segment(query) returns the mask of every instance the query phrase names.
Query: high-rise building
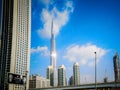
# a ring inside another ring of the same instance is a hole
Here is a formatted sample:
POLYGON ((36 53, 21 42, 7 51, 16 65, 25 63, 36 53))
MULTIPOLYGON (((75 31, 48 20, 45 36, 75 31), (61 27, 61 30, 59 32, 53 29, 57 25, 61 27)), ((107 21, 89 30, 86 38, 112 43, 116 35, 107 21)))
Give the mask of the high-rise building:
POLYGON ((61 65, 60 67, 59 65, 58 72, 58 86, 66 86, 66 70, 64 66, 65 65, 61 65))
POLYGON ((50 63, 53 68, 53 86, 57 86, 57 76, 56 63, 56 52, 55 39, 54 30, 53 25, 53 21, 52 19, 51 32, 51 47, 50 58, 50 60, 51 58, 50 63))
POLYGON ((116 82, 120 81, 120 66, 118 53, 117 52, 113 58, 114 68, 114 74, 115 82, 116 82))
POLYGON ((74 85, 74 79, 72 75, 69 79, 69 83, 70 87, 72 85, 74 85))
POLYGON ((24 88, 28 89, 29 85, 29 75, 30 57, 30 47, 31 29, 31 0, 2 0, 2 16, 1 21, 2 19, 1 34, 1 46, 0 63, 0 89, 3 90, 23 90, 23 88, 24 88), (7 81, 7 76, 9 72, 14 74, 18 74, 21 75, 26 76, 27 81, 25 85, 9 84, 7 81))
POLYGON ((73 82, 74 80, 74 85, 80 85, 80 68, 78 63, 76 63, 78 62, 74 63, 73 68, 73 80, 74 78, 73 82))
POLYGON ((30 75, 29 84, 29 88, 41 88, 50 87, 50 80, 42 77, 39 75, 32 75, 31 77, 30 75))
POLYGON ((50 81, 50 86, 53 86, 53 67, 52 66, 48 66, 47 71, 47 79, 51 80, 50 81))

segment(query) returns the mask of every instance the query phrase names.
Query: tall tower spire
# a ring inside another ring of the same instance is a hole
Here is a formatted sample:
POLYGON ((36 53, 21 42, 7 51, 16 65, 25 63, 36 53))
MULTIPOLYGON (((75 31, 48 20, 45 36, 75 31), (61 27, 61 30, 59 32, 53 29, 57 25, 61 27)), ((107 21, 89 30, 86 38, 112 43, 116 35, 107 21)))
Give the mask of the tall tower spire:
POLYGON ((51 47, 50 58, 50 60, 51 58, 50 63, 53 68, 53 86, 57 86, 57 77, 56 64, 56 52, 55 39, 54 31, 53 26, 53 20, 52 18, 51 31, 51 47))

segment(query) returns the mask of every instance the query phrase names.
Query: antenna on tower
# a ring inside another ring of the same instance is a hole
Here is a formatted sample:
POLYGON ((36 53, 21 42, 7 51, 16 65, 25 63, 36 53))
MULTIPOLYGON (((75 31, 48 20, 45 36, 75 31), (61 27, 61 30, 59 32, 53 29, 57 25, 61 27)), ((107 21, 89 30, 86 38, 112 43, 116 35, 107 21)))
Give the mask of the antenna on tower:
POLYGON ((52 36, 54 32, 53 31, 53 19, 52 17, 51 26, 51 34, 52 36))
POLYGON ((105 68, 104 74, 105 78, 107 75, 106 74, 106 70, 105 68))

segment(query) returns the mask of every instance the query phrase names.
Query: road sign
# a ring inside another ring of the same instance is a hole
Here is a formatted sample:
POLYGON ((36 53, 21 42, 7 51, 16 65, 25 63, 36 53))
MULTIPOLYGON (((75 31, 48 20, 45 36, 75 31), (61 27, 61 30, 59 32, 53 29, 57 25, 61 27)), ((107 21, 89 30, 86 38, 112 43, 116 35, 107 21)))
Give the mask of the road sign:
POLYGON ((14 74, 12 73, 8 73, 8 83, 15 84, 25 84, 26 82, 26 77, 22 75, 14 74))

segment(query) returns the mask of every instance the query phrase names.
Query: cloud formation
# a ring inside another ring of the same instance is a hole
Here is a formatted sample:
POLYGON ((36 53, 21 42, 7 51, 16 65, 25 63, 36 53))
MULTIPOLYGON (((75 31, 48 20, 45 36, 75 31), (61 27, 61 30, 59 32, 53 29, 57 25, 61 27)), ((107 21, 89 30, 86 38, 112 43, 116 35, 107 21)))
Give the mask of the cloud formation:
POLYGON ((66 48, 66 52, 64 56, 62 57, 65 59, 69 60, 73 62, 79 62, 80 65, 83 65, 94 66, 94 62, 95 56, 94 52, 98 53, 96 54, 97 56, 97 64, 101 58, 108 52, 108 50, 98 47, 95 45, 89 43, 85 45, 79 45, 75 44, 71 45, 66 48))
POLYGON ((41 55, 46 56, 50 55, 49 54, 48 47, 46 46, 41 47, 41 46, 36 47, 38 48, 31 48, 31 54, 36 53, 41 53, 41 55))
POLYGON ((46 6, 46 7, 42 9, 42 11, 40 15, 42 17, 40 17, 43 24, 43 27, 38 30, 38 34, 42 37, 46 38, 50 38, 51 36, 51 24, 53 19, 53 29, 56 37, 57 34, 58 35, 62 27, 68 22, 70 14, 71 13, 74 11, 73 3, 74 2, 65 0, 64 2, 65 4, 63 6, 62 10, 59 10, 59 7, 57 6, 57 2, 55 3, 53 3, 53 0, 45 0, 43 4, 46 6))

